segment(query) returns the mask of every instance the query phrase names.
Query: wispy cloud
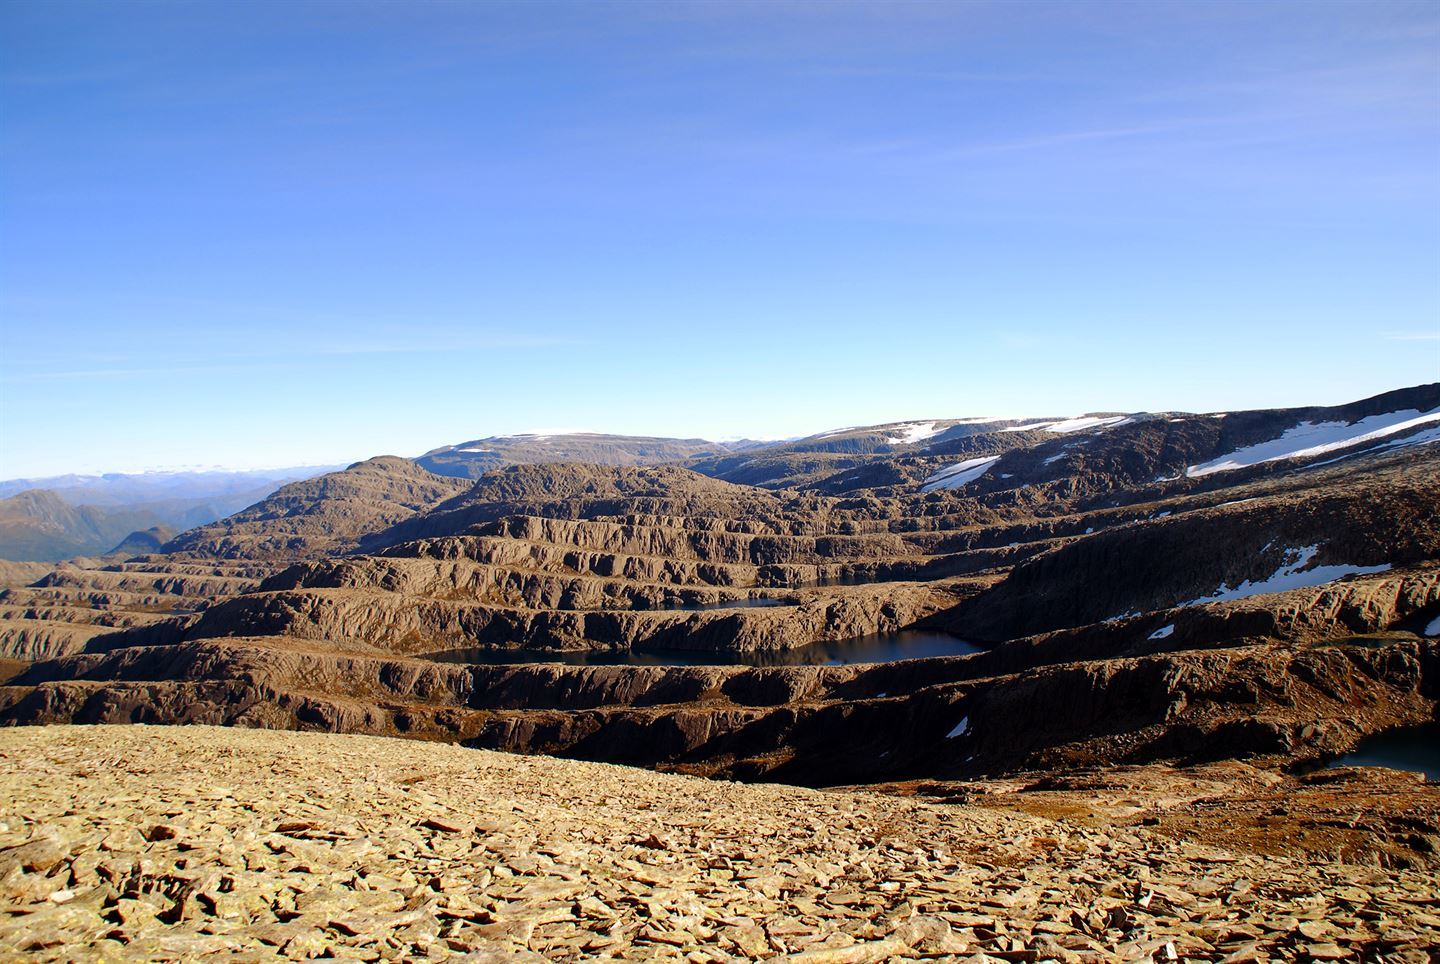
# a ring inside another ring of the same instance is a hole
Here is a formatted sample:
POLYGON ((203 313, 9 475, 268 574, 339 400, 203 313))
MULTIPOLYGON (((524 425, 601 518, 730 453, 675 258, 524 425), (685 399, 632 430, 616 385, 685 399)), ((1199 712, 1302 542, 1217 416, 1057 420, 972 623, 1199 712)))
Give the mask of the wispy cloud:
POLYGON ((1414 342, 1440 341, 1440 331, 1433 331, 1429 332, 1390 332, 1385 334, 1385 339, 1391 341, 1414 342))

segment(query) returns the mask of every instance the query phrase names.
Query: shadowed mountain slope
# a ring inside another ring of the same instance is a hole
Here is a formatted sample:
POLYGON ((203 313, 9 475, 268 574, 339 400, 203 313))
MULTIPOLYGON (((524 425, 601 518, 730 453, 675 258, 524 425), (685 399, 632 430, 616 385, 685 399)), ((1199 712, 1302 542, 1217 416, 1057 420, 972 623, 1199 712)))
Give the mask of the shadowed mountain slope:
POLYGON ((394 524, 440 502, 467 487, 465 482, 434 475, 408 460, 391 456, 381 456, 357 463, 344 470, 286 485, 264 500, 225 519, 185 532, 162 547, 166 554, 207 558, 273 560, 307 558, 327 553, 343 553, 353 548, 362 536, 394 524))

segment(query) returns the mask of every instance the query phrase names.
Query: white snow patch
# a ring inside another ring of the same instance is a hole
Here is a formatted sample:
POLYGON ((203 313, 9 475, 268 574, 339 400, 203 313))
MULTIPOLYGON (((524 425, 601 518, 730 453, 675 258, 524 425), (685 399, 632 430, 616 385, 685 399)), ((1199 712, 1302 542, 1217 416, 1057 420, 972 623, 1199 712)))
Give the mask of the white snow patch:
POLYGON ((963 735, 968 731, 969 725, 968 715, 963 717, 956 725, 946 736, 947 739, 956 738, 963 735))
POLYGON ((1436 616, 1426 627, 1423 634, 1428 637, 1433 637, 1440 636, 1440 616, 1436 616))
POLYGON ((1318 552, 1318 544, 1296 549, 1287 549, 1284 563, 1269 577, 1257 582, 1245 581, 1233 588, 1224 583, 1211 595, 1180 603, 1182 607, 1220 601, 1241 599, 1252 596, 1320 586, 1350 575, 1374 574, 1391 570, 1390 563, 1375 566, 1331 565, 1305 568, 1318 552))
POLYGON ((890 444, 912 444, 934 436, 945 430, 932 421, 911 423, 897 427, 898 435, 887 437, 886 441, 890 444))
POLYGON ((1172 514, 1170 510, 1166 510, 1157 514, 1152 517, 1154 519, 1163 519, 1168 517, 1172 514))
POLYGON ((1114 426, 1130 420, 1128 416, 1081 416, 1057 421, 1041 422, 1003 428, 1002 432, 1037 431, 1047 431, 1057 433, 1066 433, 1095 428, 1114 426))
POLYGON ((1060 460, 1064 459, 1068 456, 1068 452, 1063 451, 1055 455, 1048 457, 1042 461, 1044 465, 1049 465, 1060 460))
POLYGON ((1095 531, 1093 527, 1088 527, 1084 532, 1085 535, 1091 534, 1095 531))
POLYGON ((983 476, 988 469, 1000 459, 999 455, 966 460, 946 467, 927 478, 922 485, 921 491, 926 492, 938 489, 951 489, 960 487, 983 476))
POLYGON ((1377 450, 1421 445, 1440 441, 1440 427, 1435 427, 1401 439, 1396 439, 1377 447, 1377 450))
POLYGON ((1391 449, 1430 444, 1440 440, 1440 427, 1423 431, 1401 439, 1396 439, 1374 447, 1360 451, 1349 453, 1330 459, 1314 463, 1307 467, 1312 469, 1336 463, 1355 456, 1379 452, 1391 449))
POLYGON ((808 437, 815 439, 820 439, 855 431, 862 426, 852 426, 835 429, 820 433, 808 437))
POLYGON ((888 696, 888 691, 881 691, 875 695, 875 698, 884 698, 888 696))
POLYGON ((493 454, 495 454, 495 450, 475 447, 468 448, 461 448, 453 450, 458 453, 493 454))
POLYGON ((1317 423, 1303 422, 1288 429, 1278 438, 1242 448, 1208 462, 1187 467, 1185 475, 1193 478, 1287 458, 1306 458, 1377 439, 1424 425, 1440 421, 1440 408, 1424 413, 1412 409, 1365 417, 1351 424, 1339 421, 1317 423))
POLYGON ((1147 637, 1150 640, 1157 640, 1166 638, 1173 634, 1175 628, 1173 624, 1169 624, 1156 630, 1147 637))

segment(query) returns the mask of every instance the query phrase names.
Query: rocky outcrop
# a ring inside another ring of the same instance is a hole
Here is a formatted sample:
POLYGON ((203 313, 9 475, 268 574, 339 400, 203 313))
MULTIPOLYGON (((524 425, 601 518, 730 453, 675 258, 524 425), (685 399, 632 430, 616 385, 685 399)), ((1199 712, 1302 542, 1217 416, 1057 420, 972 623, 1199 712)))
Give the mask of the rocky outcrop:
POLYGON ((385 455, 352 465, 345 470, 286 485, 262 501, 220 521, 189 530, 164 545, 164 553, 193 558, 292 560, 350 551, 364 535, 391 526, 441 502, 468 487, 465 482, 432 474, 405 459, 385 455))
POLYGON ((954 596, 923 585, 856 588, 830 595, 798 599, 795 605, 697 611, 646 611, 512 608, 493 604, 420 597, 377 590, 322 589, 250 594, 211 605, 187 634, 192 638, 239 635, 279 635, 362 644, 364 648, 383 652, 418 653, 473 647, 579 649, 689 650, 716 653, 737 653, 794 648, 823 640, 849 639, 914 625, 953 602, 954 596))
POLYGON ((341 651, 320 641, 261 638, 131 646, 38 664, 0 690, 0 721, 12 723, 186 721, 406 736, 523 752, 540 752, 748 779, 775 779, 820 785, 1167 761, 1255 758, 1277 763, 1324 758, 1348 750, 1365 734, 1433 719, 1440 690, 1440 643, 1399 637, 1380 646, 1368 639, 1300 649, 1274 645, 1037 665, 1017 672, 995 673, 987 655, 833 667, 464 666, 341 651))
POLYGON ((5 560, 0 560, 0 589, 26 586, 48 573, 52 567, 49 563, 29 562, 17 562, 5 560))
POLYGON ((106 555, 130 557, 155 553, 160 551, 165 544, 174 539, 177 533, 174 528, 162 524, 142 530, 133 531, 123 540, 109 551, 106 555))
POLYGON ((138 640, 167 641, 177 638, 183 622, 218 598, 254 589, 264 571, 247 565, 235 566, 134 561, 101 568, 84 568, 62 563, 28 586, 0 590, 0 659, 39 660, 118 645, 127 645, 138 640))
POLYGON ((1440 469, 1433 463, 1417 471, 1360 481, 1342 488, 1265 498, 1110 528, 1060 546, 1019 565, 992 591, 966 602, 950 620, 958 631, 987 639, 1004 639, 1095 623, 1125 615, 1165 609, 1218 594, 1263 590, 1273 581, 1280 590, 1312 568, 1339 567, 1337 574, 1352 569, 1407 566, 1440 559, 1440 469))
POLYGON ((113 632, 113 628, 96 624, 66 622, 51 618, 35 619, 0 617, 0 658, 20 660, 46 660, 82 651, 93 637, 113 632))
POLYGON ((554 519, 589 519, 635 513, 716 518, 748 519, 761 522, 784 515, 784 504, 777 498, 757 490, 725 483, 673 466, 642 467, 566 464, 562 465, 517 465, 486 474, 465 492, 438 505, 426 513, 378 531, 374 530, 361 542, 361 549, 372 552, 405 542, 466 533, 476 526, 511 516, 531 515, 554 519))

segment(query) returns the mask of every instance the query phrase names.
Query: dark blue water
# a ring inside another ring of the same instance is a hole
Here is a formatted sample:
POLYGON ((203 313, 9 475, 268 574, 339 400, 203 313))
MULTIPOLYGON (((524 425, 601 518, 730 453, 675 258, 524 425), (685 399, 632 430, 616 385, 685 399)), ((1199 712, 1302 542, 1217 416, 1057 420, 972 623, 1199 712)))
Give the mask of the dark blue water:
POLYGON ((1433 723, 1421 726, 1402 728, 1376 734, 1361 741, 1355 751, 1331 762, 1328 766, 1377 766, 1424 773, 1428 781, 1440 781, 1440 724, 1433 723))
POLYGON ((929 657, 965 655, 983 651, 979 647, 948 634, 905 631, 830 642, 822 642, 786 651, 727 654, 677 650, 617 651, 575 651, 524 649, 462 649, 426 654, 421 658, 442 662, 493 665, 545 663, 585 666, 617 665, 660 666, 743 665, 747 666, 842 665, 853 663, 878 663, 929 657))
POLYGON ((770 598, 749 598, 744 599, 698 604, 684 604, 673 607, 670 611, 705 611, 727 609, 765 608, 789 605, 794 604, 786 600, 770 598))

